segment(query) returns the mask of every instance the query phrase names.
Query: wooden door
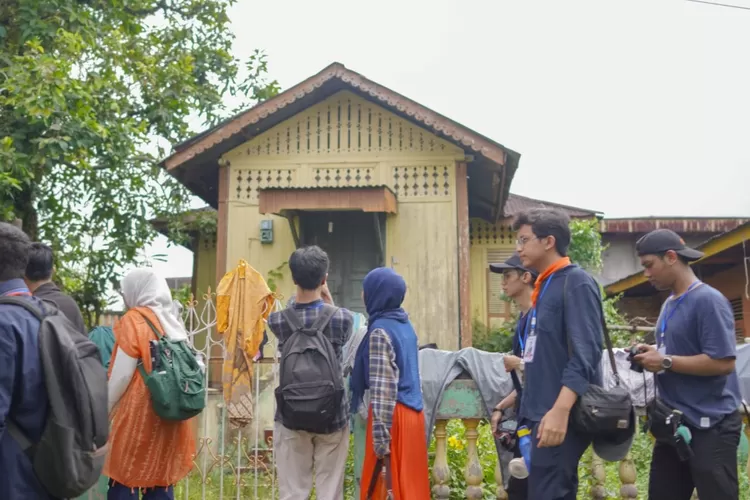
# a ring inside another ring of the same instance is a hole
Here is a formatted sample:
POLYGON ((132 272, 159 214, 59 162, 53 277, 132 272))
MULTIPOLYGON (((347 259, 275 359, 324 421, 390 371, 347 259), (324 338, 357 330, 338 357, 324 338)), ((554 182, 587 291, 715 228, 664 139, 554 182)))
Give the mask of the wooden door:
POLYGON ((327 252, 330 262, 328 285, 336 304, 356 312, 364 313, 365 309, 361 296, 363 279, 370 270, 383 264, 380 255, 380 244, 376 233, 374 216, 370 213, 348 212, 335 212, 305 213, 301 215, 302 229, 302 242, 306 245, 317 245, 327 252))

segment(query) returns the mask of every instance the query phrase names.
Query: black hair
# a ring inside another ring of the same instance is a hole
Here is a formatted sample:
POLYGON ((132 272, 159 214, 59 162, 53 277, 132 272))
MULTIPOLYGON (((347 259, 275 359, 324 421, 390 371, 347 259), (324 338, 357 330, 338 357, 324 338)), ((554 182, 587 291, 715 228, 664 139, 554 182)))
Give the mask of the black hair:
POLYGON ((20 279, 24 277, 29 255, 30 240, 26 234, 20 229, 8 223, 0 222, 0 256, 0 281, 7 281, 13 279, 20 279))
POLYGON ((329 266, 329 259, 327 254, 320 247, 312 245, 300 248, 293 252, 289 260, 289 266, 294 283, 304 290, 315 290, 322 284, 328 272, 329 266))
POLYGON ((25 273, 25 277, 30 281, 42 281, 51 279, 54 266, 54 258, 52 248, 45 244, 36 242, 31 244, 29 252, 29 258, 25 273))
POLYGON ((535 208, 519 213, 516 217, 512 226, 514 231, 518 231, 521 226, 527 225, 531 226, 531 230, 537 238, 542 238, 550 236, 555 237, 555 246, 557 253, 561 256, 566 256, 571 239, 571 234, 569 226, 570 222, 569 216, 564 212, 560 210, 548 208, 535 208))

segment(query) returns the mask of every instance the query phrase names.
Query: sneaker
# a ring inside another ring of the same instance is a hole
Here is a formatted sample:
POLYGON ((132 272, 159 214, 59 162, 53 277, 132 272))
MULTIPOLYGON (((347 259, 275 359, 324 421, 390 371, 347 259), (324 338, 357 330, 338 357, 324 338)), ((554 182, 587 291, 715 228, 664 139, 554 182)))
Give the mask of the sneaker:
POLYGON ((517 479, 526 479, 529 475, 526 464, 523 458, 513 458, 509 463, 509 471, 510 475, 517 479))

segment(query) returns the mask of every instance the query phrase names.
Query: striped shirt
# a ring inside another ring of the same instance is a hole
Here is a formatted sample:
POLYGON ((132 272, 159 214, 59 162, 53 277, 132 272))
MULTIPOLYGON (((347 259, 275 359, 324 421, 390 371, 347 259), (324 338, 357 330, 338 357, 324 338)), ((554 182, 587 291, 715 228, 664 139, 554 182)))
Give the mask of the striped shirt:
MULTIPOLYGON (((324 332, 332 343, 340 366, 343 358, 342 352, 343 347, 352 335, 353 319, 352 313, 346 309, 339 308, 333 315, 327 327, 324 332)), ((274 312, 269 317, 267 323, 273 334, 277 337, 278 343, 277 352, 283 353, 284 342, 294 333, 294 329, 287 323, 281 312, 274 312)), ((306 304, 292 303, 287 307, 293 307, 303 324, 310 328, 318 317, 323 304, 322 299, 306 304)), ((348 424, 348 406, 345 398, 340 411, 332 427, 331 433, 342 429, 348 424)), ((281 422, 281 417, 278 407, 275 416, 275 421, 281 422)))
POLYGON ((372 425, 374 450, 377 456, 381 457, 389 453, 391 439, 390 432, 393 414, 397 401, 399 373, 394 350, 389 335, 382 329, 376 329, 371 332, 370 339, 369 383, 370 401, 373 419, 372 425))

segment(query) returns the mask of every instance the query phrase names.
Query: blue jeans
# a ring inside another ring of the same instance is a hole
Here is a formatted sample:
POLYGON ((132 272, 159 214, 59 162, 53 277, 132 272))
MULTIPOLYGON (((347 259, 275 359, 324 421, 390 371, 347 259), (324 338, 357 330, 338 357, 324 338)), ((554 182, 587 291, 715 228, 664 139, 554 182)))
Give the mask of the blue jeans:
POLYGON ((174 492, 172 486, 166 487, 161 486, 150 488, 144 488, 141 497, 141 489, 137 488, 130 488, 114 481, 110 481, 107 496, 107 500, 138 500, 139 498, 143 500, 174 500, 174 492))

